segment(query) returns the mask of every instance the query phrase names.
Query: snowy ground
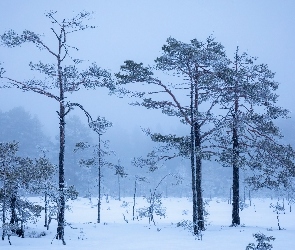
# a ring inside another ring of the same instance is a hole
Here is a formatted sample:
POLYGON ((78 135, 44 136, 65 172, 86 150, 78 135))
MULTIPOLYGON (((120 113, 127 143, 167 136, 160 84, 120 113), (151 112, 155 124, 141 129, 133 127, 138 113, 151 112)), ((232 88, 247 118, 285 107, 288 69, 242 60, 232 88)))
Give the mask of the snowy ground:
MULTIPOLYGON (((111 198, 107 204, 104 198, 102 205, 101 224, 95 223, 97 218, 97 208, 94 204, 96 200, 92 198, 93 204, 86 198, 80 198, 70 203, 72 210, 66 213, 66 221, 72 225, 65 228, 65 238, 67 245, 63 246, 61 242, 54 239, 56 228, 56 221, 52 222, 48 231, 43 227, 44 221, 43 217, 35 224, 30 224, 26 230, 24 239, 15 236, 11 237, 12 247, 7 240, 0 242, 0 249, 20 249, 24 250, 43 249, 94 249, 113 250, 170 249, 199 249, 203 250, 222 249, 231 250, 245 249, 248 243, 255 242, 252 233, 262 232, 267 236, 275 236, 275 240, 272 244, 274 250, 290 250, 295 249, 295 211, 290 212, 289 205, 285 201, 285 214, 280 214, 280 225, 285 230, 278 230, 276 214, 269 207, 270 203, 276 204, 276 200, 266 199, 252 199, 252 204, 241 211, 241 221, 243 225, 238 227, 229 227, 231 220, 231 206, 228 201, 220 198, 215 198, 209 201, 206 208, 209 213, 207 217, 207 230, 203 232, 202 239, 195 239, 189 230, 182 227, 177 227, 177 222, 191 219, 192 204, 187 198, 162 198, 163 204, 166 209, 166 218, 155 217, 156 225, 148 225, 148 218, 132 221, 132 198, 123 198, 119 201, 111 198), (37 238, 31 238, 38 236, 43 231, 47 235, 37 238)), ((145 202, 142 198, 138 198, 136 208, 145 207, 145 202)), ((32 198, 37 202, 39 198, 32 198)), ((249 200, 245 203, 249 205, 249 200)))

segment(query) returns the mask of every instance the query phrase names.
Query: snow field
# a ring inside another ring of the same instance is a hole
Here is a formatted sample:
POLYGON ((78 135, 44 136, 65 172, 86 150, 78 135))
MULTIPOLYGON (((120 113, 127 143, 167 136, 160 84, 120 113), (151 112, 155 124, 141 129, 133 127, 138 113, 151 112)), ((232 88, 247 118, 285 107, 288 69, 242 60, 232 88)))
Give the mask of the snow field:
MULTIPOLYGON (((119 201, 110 197, 108 204, 105 199, 102 200, 101 223, 97 225, 97 200, 93 197, 91 203, 89 199, 82 198, 69 202, 71 210, 66 212, 65 218, 69 224, 65 229, 65 240, 68 245, 64 246, 60 241, 55 240, 56 224, 55 220, 51 223, 48 232, 44 226, 43 214, 35 224, 28 224, 24 239, 15 236, 11 237, 11 247, 7 240, 0 241, 0 249, 20 249, 24 250, 39 249, 85 249, 126 250, 165 249, 169 250, 192 249, 222 249, 231 250, 245 249, 248 244, 256 241, 251 234, 259 232, 263 233, 267 236, 273 236, 277 239, 272 243, 274 250, 290 250, 295 249, 295 211, 290 213, 288 204, 285 200, 285 213, 279 215, 281 227, 285 230, 278 230, 276 213, 269 207, 270 203, 276 204, 277 200, 265 199, 252 199, 251 205, 243 209, 240 213, 242 226, 237 227, 228 227, 231 223, 231 206, 226 199, 216 198, 207 201, 206 209, 209 214, 206 218, 207 228, 202 235, 202 239, 196 239, 189 230, 182 227, 178 227, 176 223, 186 220, 191 220, 192 204, 188 198, 162 198, 163 205, 166 209, 166 216, 161 218, 155 216, 156 225, 148 223, 148 218, 132 220, 133 197, 124 197, 119 201), (41 232, 46 232, 45 236, 39 236, 41 232)), ((147 205, 146 200, 142 198, 136 198, 136 209, 141 208, 147 205)), ((30 198, 39 204, 40 198, 30 198)), ((250 205, 248 200, 245 205, 250 205)), ((282 204, 282 200, 278 201, 282 204)))

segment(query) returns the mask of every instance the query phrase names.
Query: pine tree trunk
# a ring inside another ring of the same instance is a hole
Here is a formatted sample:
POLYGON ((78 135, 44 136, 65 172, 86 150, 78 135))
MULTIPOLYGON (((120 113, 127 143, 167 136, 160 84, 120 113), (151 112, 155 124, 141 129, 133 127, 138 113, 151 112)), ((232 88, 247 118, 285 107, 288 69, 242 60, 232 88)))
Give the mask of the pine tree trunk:
POLYGON ((233 166, 233 192, 232 209, 232 224, 233 226, 240 225, 239 207, 239 168, 235 163, 233 166))
MULTIPOLYGON (((5 216, 6 210, 6 172, 5 167, 3 162, 4 169, 3 174, 4 172, 3 188, 4 192, 3 191, 3 196, 2 213, 2 227, 5 224, 6 220, 6 214, 5 216)), ((4 240, 5 234, 5 230, 2 230, 2 240, 4 240)))
POLYGON ((136 179, 135 181, 134 190, 133 205, 133 221, 135 218, 135 210, 136 198, 137 184, 136 179))
POLYGON ((57 235, 57 239, 62 240, 64 244, 64 220, 65 204, 64 189, 65 185, 64 168, 64 161, 65 141, 65 109, 62 102, 61 102, 60 107, 60 112, 59 116, 60 120, 60 142, 59 163, 59 203, 58 220, 57 235))
POLYGON ((198 121, 199 105, 199 97, 198 80, 198 76, 195 77, 194 88, 194 99, 192 105, 194 105, 194 112, 196 117, 195 117, 193 125, 194 135, 195 164, 196 170, 196 174, 195 178, 196 186, 195 184, 196 191, 197 221, 197 223, 198 231, 202 231, 205 230, 204 221, 204 213, 202 189, 202 168, 201 135, 200 126, 198 121))
POLYGON ((193 227, 194 235, 196 235, 198 234, 197 215, 197 203, 196 184, 196 177, 195 158, 195 144, 194 125, 194 111, 193 107, 194 107, 193 97, 194 91, 193 84, 191 84, 191 96, 190 94, 191 102, 191 107, 190 105, 191 112, 190 117, 191 115, 191 132, 190 136, 191 142, 191 153, 190 151, 191 157, 191 164, 192 184, 192 191, 193 209, 193 227))
POLYGON ((60 98, 60 105, 59 118, 60 124, 59 128, 60 130, 60 135, 59 137, 60 141, 59 164, 59 209, 57 218, 58 222, 57 233, 57 239, 62 240, 63 244, 65 245, 66 244, 64 240, 64 223, 65 203, 64 190, 65 186, 64 165, 65 143, 65 108, 64 99, 65 99, 64 95, 64 91, 63 76, 61 64, 62 60, 60 57, 62 48, 62 43, 61 39, 63 34, 64 29, 62 27, 61 35, 59 39, 59 43, 58 66, 58 79, 60 98))
MULTIPOLYGON (((237 124, 236 119, 237 119, 235 114, 234 118, 233 135, 233 164, 232 169, 233 167, 233 182, 232 186, 233 190, 232 205, 232 224, 233 226, 240 225, 239 206, 239 166, 238 162, 239 152, 239 148, 238 150, 239 144, 238 140, 237 127, 236 129, 237 124)), ((236 103, 236 110, 237 108, 237 101, 236 103)))
POLYGON ((13 194, 10 200, 10 205, 11 215, 10 224, 13 224, 17 222, 16 207, 16 196, 14 195, 13 194))
MULTIPOLYGON (((232 164, 233 172, 233 182, 232 187, 233 191, 232 204, 232 226, 235 226, 240 225, 239 206, 239 162, 238 164, 239 158, 239 148, 238 127, 238 115, 239 107, 238 88, 236 84, 235 87, 234 91, 235 97, 234 107, 233 120, 233 132, 232 136, 233 160, 232 164)), ((238 57, 236 53, 236 73, 238 70, 238 66, 237 61, 238 57)))
POLYGON ((47 193, 46 191, 44 196, 45 200, 44 202, 45 204, 44 205, 45 219, 44 227, 47 227, 48 225, 48 204, 47 193))
MULTIPOLYGON (((5 223, 6 219, 5 215, 6 209, 5 202, 6 204, 6 199, 5 192, 3 198, 2 213, 2 227, 5 223)), ((4 240, 5 234, 5 230, 3 230, 2 233, 2 240, 4 240)))
POLYGON ((98 211, 97 223, 100 223, 100 218, 101 202, 101 136, 99 133, 99 146, 98 144, 99 149, 98 154, 99 154, 98 158, 99 156, 98 169, 98 209, 97 213, 98 211))
POLYGON ((197 214, 198 226, 198 230, 201 231, 205 230, 204 221, 204 214, 202 188, 202 168, 201 149, 201 145, 200 130, 199 126, 196 122, 194 127, 195 131, 195 137, 196 157, 196 184, 197 204, 197 214))
POLYGON ((121 197, 120 186, 120 177, 118 173, 118 197, 119 201, 121 201, 121 197))

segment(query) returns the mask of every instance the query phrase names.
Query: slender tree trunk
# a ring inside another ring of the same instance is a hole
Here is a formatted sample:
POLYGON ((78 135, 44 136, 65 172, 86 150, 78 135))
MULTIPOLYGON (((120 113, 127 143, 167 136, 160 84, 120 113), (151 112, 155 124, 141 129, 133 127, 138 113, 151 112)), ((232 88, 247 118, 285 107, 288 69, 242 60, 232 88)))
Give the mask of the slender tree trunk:
POLYGON ((65 141, 65 109, 63 103, 61 103, 60 106, 60 143, 59 164, 59 203, 58 220, 57 235, 57 239, 62 240, 64 245, 65 244, 64 239, 64 223, 65 203, 64 190, 65 186, 64 167, 64 161, 65 141))
POLYGON ((236 131, 234 128, 234 135, 233 137, 234 139, 233 147, 234 146, 233 154, 234 152, 233 167, 233 187, 232 214, 232 224, 233 226, 240 225, 239 208, 239 173, 238 158, 238 153, 236 148, 237 146, 237 140, 236 131))
POLYGON ((202 231, 205 230, 204 215, 203 199, 202 190, 202 158, 201 139, 201 135, 200 126, 198 121, 199 103, 199 98, 198 79, 198 75, 195 79, 194 84, 194 99, 192 105, 194 105, 194 110, 196 118, 195 119, 193 124, 194 134, 195 153, 196 173, 195 181, 196 183, 196 187, 195 185, 196 190, 197 216, 198 231, 202 231))
POLYGON ((197 214, 198 226, 198 230, 205 230, 204 217, 203 197, 202 190, 202 166, 201 149, 201 145, 200 130, 199 126, 196 122, 194 127, 195 131, 195 137, 196 157, 196 184, 197 204, 197 214))
POLYGON ((119 200, 120 201, 121 201, 121 197, 120 188, 120 177, 118 173, 118 194, 119 198, 118 196, 119 200))
POLYGON ((98 144, 99 149, 98 154, 99 154, 98 158, 99 156, 98 169, 98 209, 97 213, 98 211, 97 223, 100 223, 100 218, 101 202, 101 136, 99 133, 99 146, 98 144))
MULTIPOLYGON (((6 209, 5 202, 6 204, 6 197, 5 192, 3 198, 2 213, 2 226, 4 226, 6 219, 5 215, 6 209)), ((2 233, 2 240, 4 240, 5 234, 5 230, 3 230, 2 233)))
POLYGON ((13 224, 17 222, 16 207, 16 195, 12 195, 12 196, 10 200, 10 205, 11 215, 10 224, 13 224))
POLYGON ((278 225, 279 230, 282 230, 281 226, 280 228, 279 215, 278 211, 275 213, 277 213, 277 217, 278 225))
POLYGON ((237 121, 238 105, 238 101, 236 98, 235 105, 235 111, 233 119, 233 138, 232 136, 233 144, 233 167, 232 165, 233 171, 233 182, 232 187, 233 191, 232 204, 232 224, 233 226, 240 225, 239 206, 239 166, 238 162, 239 154, 239 145, 237 127, 237 121))
MULTIPOLYGON (((3 163, 4 169, 4 174, 3 189, 4 190, 3 197, 2 212, 2 225, 3 227, 6 221, 6 214, 5 216, 6 210, 6 170, 4 165, 3 163)), ((2 230, 2 240, 4 240, 5 234, 5 230, 2 230)))
POLYGON ((45 219, 44 227, 47 227, 48 223, 48 203, 47 196, 47 192, 45 192, 44 199, 45 199, 44 203, 46 203, 44 205, 45 219))
POLYGON ((135 179, 134 191, 133 204, 133 212, 132 210, 133 214, 133 221, 135 218, 135 204, 136 198, 137 184, 136 186, 137 183, 135 179))
MULTIPOLYGON (((233 172, 233 182, 232 187, 233 191, 232 204, 232 224, 233 226, 240 225, 239 206, 239 162, 238 164, 239 158, 239 148, 238 127, 238 118, 239 104, 237 84, 235 87, 235 100, 234 104, 233 125, 233 131, 232 138, 233 146, 232 144, 233 152, 233 160, 232 164, 233 172)), ((236 56, 236 73, 238 70, 238 66, 237 62, 238 58, 237 53, 236 56)))
POLYGON ((60 141, 59 164, 59 205, 59 209, 57 218, 58 222, 57 233, 57 239, 61 240, 65 246, 64 235, 64 223, 65 203, 64 190, 65 186, 64 165, 65 142, 65 118, 66 112, 65 114, 64 91, 63 76, 61 63, 62 61, 61 56, 60 58, 62 47, 62 40, 64 29, 62 26, 61 33, 59 39, 59 52, 57 60, 58 62, 58 79, 60 98, 60 106, 59 117, 60 125, 59 127, 60 131, 60 135, 59 137, 60 141))
POLYGON ((198 234, 197 215, 197 203, 196 184, 196 178, 195 159, 195 144, 194 125, 194 87, 192 82, 191 84, 191 92, 190 96, 191 100, 190 110, 191 114, 190 113, 191 119, 191 130, 190 134, 191 144, 191 164, 192 184, 192 191, 193 209, 193 226, 194 234, 196 235, 198 234))

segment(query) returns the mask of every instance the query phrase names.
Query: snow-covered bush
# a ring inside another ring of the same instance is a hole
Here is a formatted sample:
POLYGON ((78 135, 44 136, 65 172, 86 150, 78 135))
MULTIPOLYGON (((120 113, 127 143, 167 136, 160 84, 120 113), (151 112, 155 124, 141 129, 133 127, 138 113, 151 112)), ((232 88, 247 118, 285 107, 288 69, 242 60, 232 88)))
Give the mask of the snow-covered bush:
POLYGON ((44 231, 39 232, 35 231, 31 231, 27 233, 27 236, 30 238, 40 238, 44 236, 46 236, 46 232, 44 231))
POLYGON ((145 217, 147 217, 149 220, 149 225, 152 221, 155 225, 154 215, 158 215, 160 217, 165 217, 166 213, 166 208, 162 207, 161 194, 157 194, 154 192, 155 193, 151 193, 150 196, 145 198, 147 200, 148 204, 148 206, 143 208, 139 208, 137 211, 140 218, 145 217))
POLYGON ((192 221, 187 220, 183 220, 177 223, 177 227, 181 227, 193 233, 193 225, 192 221))
POLYGON ((246 248, 246 250, 270 250, 274 247, 268 242, 273 241, 276 239, 272 236, 270 236, 268 237, 262 233, 256 233, 252 235, 256 239, 257 243, 256 247, 254 243, 247 244, 249 245, 246 248))

